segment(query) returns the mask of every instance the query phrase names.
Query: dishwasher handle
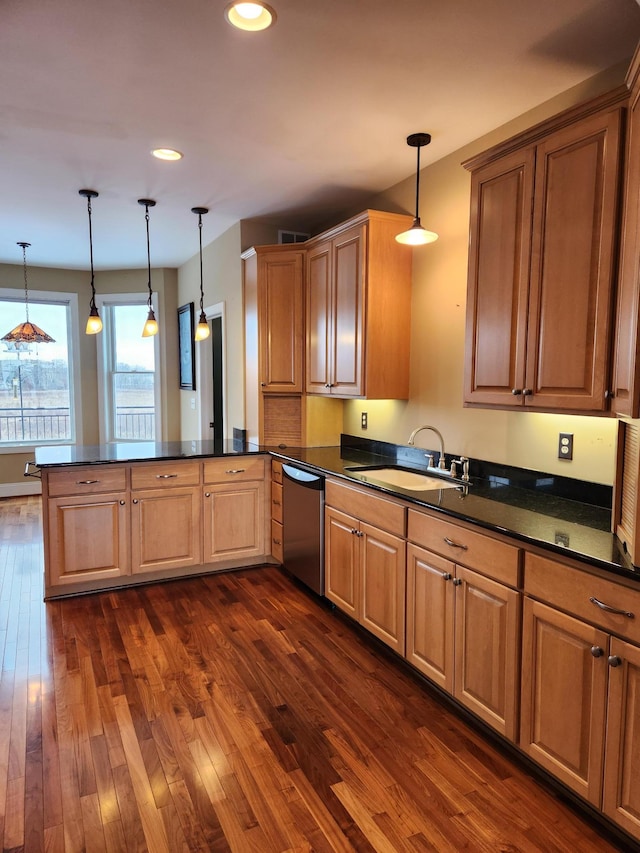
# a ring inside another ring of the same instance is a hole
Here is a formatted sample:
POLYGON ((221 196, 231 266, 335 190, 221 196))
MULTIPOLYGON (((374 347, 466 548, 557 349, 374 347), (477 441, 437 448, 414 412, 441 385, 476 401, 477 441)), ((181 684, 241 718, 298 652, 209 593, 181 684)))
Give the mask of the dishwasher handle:
POLYGON ((301 486, 319 491, 324 491, 325 477, 294 467, 283 462, 282 467, 283 477, 301 486))

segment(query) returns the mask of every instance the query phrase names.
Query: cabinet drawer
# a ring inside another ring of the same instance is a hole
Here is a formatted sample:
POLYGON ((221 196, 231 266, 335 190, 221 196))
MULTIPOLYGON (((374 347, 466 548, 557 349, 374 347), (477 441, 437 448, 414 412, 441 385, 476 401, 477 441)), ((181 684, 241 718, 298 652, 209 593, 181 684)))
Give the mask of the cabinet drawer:
POLYGON ((372 492, 367 492, 346 486, 331 480, 326 481, 326 503, 361 520, 401 537, 405 537, 406 525, 406 507, 396 502, 379 497, 372 492))
POLYGON ((105 464, 82 468, 67 468, 59 471, 55 470, 48 473, 48 492, 50 496, 80 495, 125 490, 126 486, 126 470, 124 466, 111 467, 105 464))
POLYGON ((277 483, 282 484, 282 463, 277 460, 272 460, 272 481, 277 483))
POLYGON ((191 485, 198 485, 200 476, 199 461, 166 461, 155 463, 145 463, 139 466, 133 466, 131 470, 131 488, 135 490, 142 489, 162 488, 191 485))
POLYGON ((485 575, 514 587, 518 586, 519 576, 520 552, 518 548, 449 522, 409 509, 408 514, 408 539, 429 550, 444 556, 457 563, 472 568, 485 575))
POLYGON ((563 611, 573 614, 612 633, 619 635, 640 644, 640 590, 627 587, 614 581, 584 572, 554 560, 528 553, 525 557, 524 589, 527 594, 544 601, 563 611), (607 606, 623 612, 618 614, 602 609, 592 598, 607 606))
POLYGON ((283 525, 277 521, 272 520, 271 527, 271 552, 273 557, 281 563, 283 562, 283 525))
POLYGON ((282 523, 283 519, 283 501, 282 497, 283 487, 277 483, 273 482, 271 489, 271 513, 272 519, 282 523))
POLYGON ((265 462, 263 456, 248 457, 230 457, 211 459, 204 461, 204 482, 211 483, 231 482, 241 480, 264 480, 264 468, 265 462))

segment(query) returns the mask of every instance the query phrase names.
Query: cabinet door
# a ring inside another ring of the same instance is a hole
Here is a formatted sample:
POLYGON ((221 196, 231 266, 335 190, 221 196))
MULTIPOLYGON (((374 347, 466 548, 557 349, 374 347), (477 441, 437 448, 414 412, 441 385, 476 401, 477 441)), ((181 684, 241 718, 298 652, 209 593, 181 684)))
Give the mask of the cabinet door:
POLYGON ((640 788, 638 784, 638 769, 640 765, 640 649, 616 638, 611 638, 610 654, 620 659, 620 665, 609 669, 609 683, 603 805, 604 813, 635 837, 640 837, 640 788))
POLYGON ((466 329, 465 384, 464 397, 466 403, 522 406, 525 372, 525 357, 530 255, 531 211, 533 194, 534 150, 530 146, 473 172, 471 189, 471 222, 466 329))
POLYGON ((455 569, 455 564, 410 543, 407 547, 407 618, 406 659, 448 693, 453 693, 454 639, 454 587, 452 581, 455 569))
POLYGON ((318 245, 309 251, 307 257, 307 277, 306 332, 307 340, 306 363, 306 389, 308 393, 319 394, 328 394, 332 391, 330 387, 331 357, 331 335, 332 325, 331 321, 332 303, 331 274, 331 242, 327 241, 318 245))
POLYGON ((264 511, 265 497, 264 482, 239 482, 235 483, 213 485, 204 491, 204 563, 214 563, 223 560, 259 557, 265 554, 264 511))
POLYGON ((521 747, 534 760, 596 807, 600 806, 602 783, 606 696, 608 633, 526 597, 524 605, 522 680, 521 747))
POLYGON ((405 649, 405 638, 406 544, 404 540, 362 522, 356 535, 360 539, 359 550, 360 596, 360 621, 363 626, 397 652, 404 655, 405 649))
POLYGON ((275 252, 260 255, 258 261, 258 281, 260 360, 260 384, 263 392, 302 393, 303 386, 303 252, 275 252))
POLYGON ((517 734, 517 717, 519 685, 520 595, 517 591, 456 565, 454 695, 458 700, 504 736, 515 741, 517 734))
POLYGON ((47 503, 48 515, 48 539, 47 586, 102 580, 130 574, 129 551, 129 511, 125 493, 73 496, 71 497, 50 498, 47 503))
POLYGON ((360 396, 364 394, 363 384, 364 328, 364 278, 366 273, 364 268, 365 226, 357 226, 347 230, 333 241, 332 275, 333 279, 332 342, 332 373, 330 378, 331 392, 343 396, 360 396))
POLYGON ((550 409, 601 411, 608 405, 605 395, 608 385, 608 376, 619 176, 621 113, 617 110, 595 115, 551 135, 537 146, 528 331, 526 385, 531 394, 525 398, 525 404, 550 409))
POLYGON ((354 518, 330 507, 325 507, 325 567, 326 571, 325 590, 326 597, 357 621, 360 615, 359 606, 358 569, 359 539, 356 534, 358 523, 354 518))
POLYGON ((625 198, 622 228, 620 273, 617 294, 617 306, 612 389, 613 393, 613 408, 616 414, 637 419, 640 415, 640 384, 637 367, 640 355, 640 152, 640 80, 638 62, 640 55, 636 55, 634 66, 635 76, 628 115, 628 133, 625 178, 625 198))
POLYGON ((171 488, 135 492, 132 501, 132 573, 140 573, 193 566, 201 563, 200 487, 171 488))

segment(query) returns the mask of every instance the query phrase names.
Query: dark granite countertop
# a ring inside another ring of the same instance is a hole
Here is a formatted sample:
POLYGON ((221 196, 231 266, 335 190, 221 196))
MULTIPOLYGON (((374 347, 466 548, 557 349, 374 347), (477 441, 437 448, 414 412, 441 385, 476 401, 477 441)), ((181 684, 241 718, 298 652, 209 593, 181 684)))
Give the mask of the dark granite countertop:
POLYGON ((126 442, 103 445, 83 446, 65 445, 37 447, 35 453, 35 463, 40 469, 70 465, 86 465, 112 463, 120 463, 191 458, 203 458, 221 456, 258 453, 265 452, 259 446, 228 440, 229 441, 141 442, 126 442))
MULTIPOLYGON (((372 474, 366 485, 370 488, 408 501, 451 517, 471 522, 490 531, 499 532, 559 554, 585 561, 589 564, 640 582, 640 568, 635 568, 611 529, 611 508, 588 500, 565 497, 547 475, 538 476, 523 489, 512 476, 499 476, 473 463, 469 488, 462 490, 450 488, 418 492, 376 482, 372 474), (475 470, 480 470, 481 476, 474 476, 475 470)), ((267 447, 229 440, 224 442, 203 441, 169 442, 132 442, 90 446, 50 446, 36 448, 35 464, 42 469, 71 465, 85 465, 270 453, 284 461, 297 462, 318 472, 362 485, 362 478, 346 468, 351 466, 387 463, 419 468, 425 452, 417 448, 397 448, 394 457, 361 449, 367 445, 311 448, 267 447)), ((590 491, 597 495, 608 487, 580 483, 577 494, 589 497, 590 491)), ((392 446, 384 445, 385 452, 392 446)))
MULTIPOLYGON (((506 477, 472 477, 468 489, 460 490, 450 488, 419 492, 375 483, 373 472, 366 485, 371 489, 401 498, 444 515, 470 522, 488 530, 506 534, 526 543, 542 547, 554 553, 584 561, 594 566, 640 582, 640 568, 634 567, 616 536, 611 533, 611 512, 609 508, 563 497, 545 490, 546 479, 539 489, 514 486, 506 477)), ((345 447, 309 448, 273 448, 268 448, 273 455, 285 461, 298 462, 319 472, 349 481, 354 484, 363 483, 357 474, 346 469, 357 464, 368 465, 384 462, 384 457, 345 447)), ((403 460, 387 458, 389 464, 403 464, 403 460)))

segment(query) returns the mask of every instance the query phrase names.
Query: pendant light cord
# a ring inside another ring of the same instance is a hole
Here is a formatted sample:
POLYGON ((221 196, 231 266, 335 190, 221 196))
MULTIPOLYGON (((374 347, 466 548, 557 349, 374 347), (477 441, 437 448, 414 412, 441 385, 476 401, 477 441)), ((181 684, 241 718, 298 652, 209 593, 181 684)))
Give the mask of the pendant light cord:
POLYGON ((26 248, 32 244, 29 243, 22 242, 18 244, 22 247, 23 253, 23 275, 24 279, 25 299, 26 318, 26 322, 29 323, 29 315, 28 292, 27 270, 26 257, 26 248))
POLYGON ((93 245, 92 242, 92 217, 91 196, 87 194, 88 225, 89 229, 90 255, 91 280, 90 284, 91 288, 91 295, 90 308, 92 312, 95 308, 96 310, 94 275, 93 245))
POLYGON ((199 242, 199 249, 200 271, 200 308, 201 314, 203 311, 203 271, 202 248, 202 215, 201 213, 198 214, 199 242))
POLYGON ((148 289, 149 293, 148 298, 148 305, 150 312, 152 309, 152 299, 151 278, 150 255, 149 221, 149 205, 145 203, 146 238, 147 242, 148 272, 148 289))
POLYGON ((417 156, 416 179, 416 194, 415 219, 418 220, 419 218, 419 195, 420 173, 420 152, 421 146, 417 145, 417 156))

